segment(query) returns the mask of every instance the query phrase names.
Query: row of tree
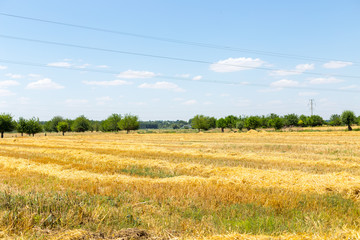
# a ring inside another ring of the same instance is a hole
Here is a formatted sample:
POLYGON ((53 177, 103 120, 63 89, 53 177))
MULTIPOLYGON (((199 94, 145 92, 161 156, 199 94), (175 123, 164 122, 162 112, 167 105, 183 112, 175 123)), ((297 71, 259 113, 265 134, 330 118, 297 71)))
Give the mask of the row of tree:
POLYGON ((231 115, 227 116, 224 118, 215 119, 214 117, 210 117, 202 115, 197 115, 190 120, 192 128, 200 130, 208 130, 214 128, 220 128, 223 133, 225 128, 242 130, 244 128, 248 129, 267 128, 273 128, 276 130, 286 127, 312 127, 324 125, 324 124, 333 126, 337 126, 346 125, 349 131, 353 130, 352 129, 351 125, 356 124, 360 124, 360 116, 358 117, 355 116, 354 112, 347 110, 342 113, 341 115, 335 114, 332 115, 329 121, 324 121, 322 117, 317 115, 307 116, 303 115, 289 114, 282 116, 273 113, 266 116, 258 116, 238 117, 231 115))
POLYGON ((344 125, 348 126, 348 130, 352 130, 351 124, 360 124, 360 116, 356 117, 352 111, 344 111, 341 115, 335 114, 331 116, 329 121, 324 121, 323 118, 317 115, 307 116, 303 115, 289 114, 282 116, 273 113, 266 116, 258 116, 238 117, 231 115, 219 119, 202 115, 197 115, 188 121, 179 120, 177 121, 155 121, 139 122, 138 117, 133 115, 127 114, 123 116, 119 114, 113 114, 103 121, 92 121, 82 115, 75 119, 65 119, 60 116, 53 117, 50 121, 40 122, 38 118, 25 119, 21 117, 16 122, 10 114, 0 114, 0 128, 1 138, 3 138, 4 132, 9 132, 16 131, 22 135, 25 133, 33 136, 37 133, 42 132, 62 132, 63 136, 67 132, 71 131, 76 132, 94 131, 115 132, 123 130, 127 131, 138 130, 142 124, 142 128, 154 129, 160 126, 174 129, 191 127, 199 130, 208 130, 214 128, 220 128, 223 133, 225 128, 242 130, 244 128, 248 129, 267 128, 273 128, 278 130, 284 127, 293 127, 298 126, 302 127, 313 126, 320 126, 326 124, 334 126, 344 125))
POLYGON ((39 119, 34 117, 29 119, 25 119, 21 117, 16 122, 10 114, 0 114, 0 128, 1 138, 3 138, 5 132, 11 132, 15 131, 21 134, 22 137, 24 133, 34 136, 36 133, 45 132, 62 132, 63 136, 67 132, 71 131, 75 132, 98 131, 117 131, 124 130, 128 133, 132 130, 136 130, 139 128, 139 124, 138 117, 130 114, 125 114, 123 117, 119 114, 113 114, 103 121, 94 121, 90 120, 83 115, 73 120, 71 119, 65 119, 60 116, 55 116, 49 121, 44 122, 40 122, 39 119))

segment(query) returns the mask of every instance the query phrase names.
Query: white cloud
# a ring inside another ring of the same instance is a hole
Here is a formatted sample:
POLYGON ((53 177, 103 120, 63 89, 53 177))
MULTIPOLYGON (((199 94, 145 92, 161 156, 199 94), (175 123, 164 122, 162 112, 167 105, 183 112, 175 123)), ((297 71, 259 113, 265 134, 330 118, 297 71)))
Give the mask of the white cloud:
POLYGON ((354 85, 345 86, 340 88, 342 90, 356 89, 360 87, 359 86, 354 84, 354 85))
POLYGON ((302 72, 309 70, 313 70, 314 68, 314 64, 300 64, 296 66, 295 69, 302 72))
POLYGON ((0 97, 12 96, 16 94, 15 93, 9 90, 5 89, 0 89, 0 97))
POLYGON ((203 77, 200 75, 193 77, 192 79, 196 81, 201 80, 203 77))
POLYGON ((252 58, 248 58, 242 57, 240 58, 230 58, 223 60, 221 60, 217 62, 210 65, 210 70, 214 71, 215 72, 234 72, 238 71, 251 69, 254 68, 259 67, 265 62, 258 58, 254 59, 252 58))
POLYGON ((282 76, 297 75, 301 74, 306 71, 309 70, 313 70, 314 68, 314 64, 300 64, 295 66, 295 69, 291 70, 275 70, 270 72, 270 75, 275 76, 282 76))
POLYGON ((7 73, 5 76, 6 76, 13 79, 18 79, 22 78, 22 75, 18 74, 7 73))
POLYGON ((0 70, 4 70, 7 69, 7 66, 0 65, 0 70))
POLYGON ((112 81, 83 81, 84 84, 88 85, 105 86, 114 86, 129 85, 133 83, 131 82, 130 82, 122 80, 114 80, 112 81))
POLYGON ((336 61, 332 61, 328 62, 324 64, 323 65, 324 68, 333 69, 343 68, 344 67, 353 65, 353 63, 352 62, 336 61))
POLYGON ((181 98, 174 98, 173 101, 183 101, 185 99, 181 98))
POLYGON ((309 80, 309 83, 312 84, 327 84, 338 83, 343 82, 343 80, 332 77, 327 77, 329 78, 314 78, 309 80))
POLYGON ((197 101, 195 100, 189 100, 182 103, 184 105, 193 105, 197 103, 197 101))
POLYGON ((184 92, 185 90, 179 87, 177 84, 169 82, 161 81, 163 82, 157 82, 153 84, 149 83, 144 83, 138 86, 140 88, 158 89, 169 90, 177 92, 184 92))
POLYGON ((207 105, 212 105, 214 103, 210 101, 206 101, 202 104, 207 105))
POLYGON ((78 68, 83 69, 88 67, 89 66, 91 65, 89 64, 83 64, 81 65, 77 65, 76 68, 78 68))
POLYGON ((105 103, 112 100, 111 99, 109 96, 106 96, 102 97, 96 98, 97 103, 95 104, 99 105, 103 105, 107 104, 105 103))
POLYGON ((188 78, 190 77, 190 74, 179 74, 175 75, 175 77, 188 78))
POLYGON ((283 80, 276 81, 271 83, 270 86, 273 87, 281 88, 286 87, 295 87, 299 85, 299 82, 293 80, 281 79, 283 80))
POLYGON ((68 99, 64 102, 68 105, 82 105, 88 103, 88 100, 84 99, 68 99))
POLYGON ((32 78, 38 78, 42 76, 39 74, 35 74, 31 73, 27 75, 32 78))
POLYGON ((223 97, 229 97, 231 95, 227 93, 223 93, 218 96, 223 97))
POLYGON ((298 95, 301 96, 315 96, 319 94, 318 92, 299 92, 298 95))
POLYGON ((146 71, 139 71, 127 70, 117 75, 118 78, 132 79, 143 78, 151 78, 156 76, 158 75, 152 72, 146 71))
POLYGON ((105 69, 110 67, 106 65, 105 65, 99 65, 95 67, 100 68, 105 69))
POLYGON ((67 62, 55 62, 54 63, 50 63, 46 64, 49 66, 60 67, 70 67, 73 65, 67 62))
POLYGON ((0 88, 5 88, 11 86, 16 86, 20 85, 20 83, 16 81, 12 80, 7 80, 3 81, 0 81, 0 88))
POLYGON ((61 85, 52 81, 50 78, 45 78, 38 81, 29 83, 27 86, 28 89, 38 89, 42 90, 49 89, 62 89, 65 87, 61 85))

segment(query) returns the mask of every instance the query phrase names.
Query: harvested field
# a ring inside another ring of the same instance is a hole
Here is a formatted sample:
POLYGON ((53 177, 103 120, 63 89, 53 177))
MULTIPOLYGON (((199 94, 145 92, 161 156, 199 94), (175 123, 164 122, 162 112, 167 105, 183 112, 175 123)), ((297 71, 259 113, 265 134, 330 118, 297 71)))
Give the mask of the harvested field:
MULTIPOLYGON (((69 136, 50 136, 15 138, 5 138, 0 141, 0 237, 19 239, 127 239, 123 232, 139 234, 138 239, 354 239, 360 239, 360 132, 333 131, 329 132, 281 132, 154 134, 89 134, 69 136)), ((129 235, 128 239, 137 238, 129 235)))

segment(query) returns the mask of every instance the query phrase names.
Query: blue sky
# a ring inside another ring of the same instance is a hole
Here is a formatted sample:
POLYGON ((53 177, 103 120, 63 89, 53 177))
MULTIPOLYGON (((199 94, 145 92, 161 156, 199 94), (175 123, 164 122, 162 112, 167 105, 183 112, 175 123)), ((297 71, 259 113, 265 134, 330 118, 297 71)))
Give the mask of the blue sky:
POLYGON ((274 113, 281 115, 291 113, 310 115, 309 99, 315 99, 315 113, 328 119, 331 114, 349 109, 360 115, 360 50, 359 46, 360 2, 354 1, 194 1, 90 1, 0 0, 0 112, 11 113, 15 118, 35 116, 47 121, 57 114, 70 119, 83 114, 92 119, 101 120, 113 113, 131 113, 139 116, 141 120, 165 120, 188 119, 197 114, 219 117, 230 115, 260 115, 274 113), (115 31, 106 32, 35 21, 18 17, 26 17, 115 31), (39 40, 79 46, 77 47, 40 43, 39 40), (149 36, 154 38, 130 36, 128 33, 149 36), (84 47, 112 50, 108 51, 92 50, 84 47), (161 41, 153 38, 172 39, 170 41, 161 41), (134 54, 142 54, 154 56, 140 56, 134 54))

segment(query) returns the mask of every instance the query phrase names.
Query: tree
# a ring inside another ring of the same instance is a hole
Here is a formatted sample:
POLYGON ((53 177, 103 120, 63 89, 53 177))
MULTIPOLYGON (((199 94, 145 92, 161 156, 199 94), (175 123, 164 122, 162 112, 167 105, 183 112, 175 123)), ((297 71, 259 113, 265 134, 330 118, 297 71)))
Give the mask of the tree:
POLYGON ((351 110, 347 110, 342 113, 341 118, 342 123, 348 126, 348 130, 351 131, 352 129, 351 125, 355 123, 356 123, 356 117, 354 113, 355 112, 349 111, 351 110))
POLYGON ((298 115, 294 114, 288 114, 284 116, 284 124, 289 127, 292 126, 298 126, 299 119, 298 115))
POLYGON ((244 122, 244 127, 248 129, 248 130, 253 129, 255 129, 261 126, 261 122, 259 117, 257 116, 251 116, 247 118, 246 118, 244 122))
POLYGON ((3 114, 0 115, 0 126, 1 138, 3 138, 4 134, 4 132, 10 132, 14 130, 16 126, 16 124, 13 120, 11 115, 3 113, 3 114))
POLYGON ((209 117, 208 120, 209 124, 209 128, 216 128, 216 118, 214 117, 209 117))
POLYGON ((26 120, 26 129, 25 133, 27 133, 30 137, 30 135, 34 136, 35 134, 40 132, 42 131, 42 127, 40 123, 38 118, 33 117, 33 118, 26 120))
POLYGON ((307 121, 308 117, 302 114, 301 116, 300 114, 298 125, 304 127, 308 126, 307 123, 307 121))
POLYGON ((45 132, 50 132, 50 133, 54 131, 54 129, 52 127, 52 122, 50 121, 48 121, 44 123, 43 128, 45 132))
POLYGON ((201 129, 206 130, 210 129, 210 124, 208 120, 210 118, 203 115, 197 115, 192 118, 191 121, 191 125, 193 129, 198 129, 199 133, 201 129))
POLYGON ((342 124, 341 117, 339 114, 332 114, 330 118, 329 123, 332 126, 340 126, 342 124))
POLYGON ((275 129, 276 130, 280 130, 283 126, 284 128, 284 120, 282 118, 278 117, 277 118, 271 119, 269 121, 269 125, 275 129))
POLYGON ((216 121, 216 126, 221 129, 222 132, 224 132, 224 128, 228 127, 227 126, 227 124, 224 118, 221 118, 216 121))
POLYGON ((24 118, 20 117, 17 123, 16 128, 17 132, 21 133, 21 136, 23 136, 23 133, 26 132, 26 120, 24 118))
POLYGON ((121 119, 121 115, 119 114, 115 114, 115 113, 111 115, 108 118, 102 122, 102 129, 105 131, 113 131, 115 132, 120 130, 118 123, 121 119))
POLYGON ((64 122, 59 122, 57 126, 57 130, 60 132, 62 132, 63 137, 64 135, 64 133, 68 131, 69 127, 68 123, 63 121, 64 122))
POLYGON ((83 115, 82 115, 77 118, 76 118, 71 127, 73 131, 78 132, 82 132, 89 131, 91 128, 91 124, 89 119, 88 119, 83 115))
MULTIPOLYGON (((52 131, 48 131, 51 132, 58 132, 58 131, 57 127, 59 122, 63 122, 64 121, 63 117, 59 116, 55 116, 50 120, 50 124, 49 124, 52 131)), ((49 128, 48 130, 50 130, 49 128)))
POLYGON ((118 122, 118 127, 122 130, 126 130, 128 134, 131 130, 135 130, 139 129, 139 125, 138 117, 133 115, 127 114, 118 122))
POLYGON ((232 129, 231 130, 236 127, 236 123, 238 119, 236 116, 230 115, 228 116, 226 116, 225 119, 227 127, 228 128, 232 129))
POLYGON ((236 123, 236 128, 241 131, 243 129, 244 125, 244 121, 242 120, 238 120, 236 123))
POLYGON ((305 125, 313 127, 318 126, 319 126, 323 125, 324 121, 321 116, 317 115, 313 115, 311 116, 306 118, 306 120, 305 125))

